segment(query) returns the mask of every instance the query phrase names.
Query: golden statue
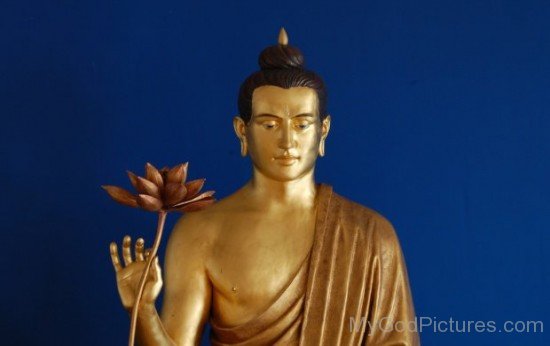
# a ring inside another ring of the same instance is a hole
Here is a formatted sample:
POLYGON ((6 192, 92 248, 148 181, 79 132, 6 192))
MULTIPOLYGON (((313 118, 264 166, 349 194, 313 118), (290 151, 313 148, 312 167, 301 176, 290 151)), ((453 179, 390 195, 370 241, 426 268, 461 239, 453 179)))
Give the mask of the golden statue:
MULTIPOLYGON (((289 45, 286 33, 282 28, 278 44, 262 50, 259 61, 261 69, 248 77, 241 86, 238 103, 240 114, 233 119, 234 130, 240 142, 242 156, 250 155, 253 166, 252 179, 235 193, 204 210, 186 214, 176 224, 168 240, 164 268, 164 301, 160 317, 154 303, 163 285, 160 267, 156 258, 138 310, 137 337, 139 345, 194 345, 199 343, 204 325, 209 321, 212 327, 211 339, 212 345, 419 345, 418 335, 412 326, 415 318, 406 269, 399 243, 391 224, 376 212, 339 196, 327 185, 314 183, 315 159, 325 154, 325 141, 330 129, 330 116, 325 112, 326 94, 321 77, 303 68, 303 56, 298 49, 289 45)), ((116 268, 118 289, 123 305, 128 311, 132 309, 139 279, 144 267, 144 245, 142 239, 137 240, 133 251, 130 237, 126 235, 122 245, 124 265, 120 264, 116 243, 111 244, 111 255, 116 268)))

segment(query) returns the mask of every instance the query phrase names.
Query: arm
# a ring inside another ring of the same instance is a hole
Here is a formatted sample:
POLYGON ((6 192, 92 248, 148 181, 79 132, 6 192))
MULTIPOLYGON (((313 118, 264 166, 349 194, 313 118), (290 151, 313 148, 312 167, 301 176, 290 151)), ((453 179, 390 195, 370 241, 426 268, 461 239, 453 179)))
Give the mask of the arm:
POLYGON ((209 315, 211 300, 211 285, 206 270, 205 265, 211 242, 208 236, 209 232, 208 226, 203 223, 195 214, 188 214, 178 221, 170 237, 167 247, 165 265, 166 282, 162 312, 162 321, 167 332, 178 345, 194 345, 199 344, 204 325, 209 315))
POLYGON ((170 337, 166 331, 158 315, 155 305, 154 304, 147 304, 139 308, 139 310, 136 331, 136 338, 137 344, 141 346, 154 345, 177 345, 170 337))
MULTIPOLYGON (((204 269, 205 247, 197 246, 201 240, 195 238, 201 233, 193 230, 194 225, 182 217, 173 231, 168 243, 165 266, 166 274, 165 296, 163 306, 163 319, 160 318, 155 307, 155 301, 162 287, 161 269, 156 258, 145 287, 139 310, 136 337, 137 343, 142 346, 151 345, 184 345, 197 344, 200 339, 202 328, 208 314, 210 303, 210 288, 204 269)), ((120 264, 116 243, 111 243, 111 256, 117 276, 117 284, 122 303, 125 309, 130 312, 134 304, 138 283, 145 266, 143 251, 144 244, 143 239, 138 239, 135 246, 135 262, 131 256, 131 237, 125 236, 122 251, 125 267, 120 264)))
POLYGON ((392 225, 385 218, 381 217, 376 220, 375 240, 374 249, 377 263, 375 267, 373 292, 371 297, 372 301, 372 307, 368 319, 369 330, 367 330, 366 345, 400 346, 419 346, 418 334, 415 328, 415 315, 410 287, 405 263, 399 242, 392 225))
MULTIPOLYGON (((140 237, 135 244, 135 256, 132 258, 131 249, 131 236, 125 235, 122 245, 122 252, 124 263, 124 267, 120 261, 116 242, 110 243, 110 252, 113 265, 116 273, 117 287, 122 304, 126 311, 131 315, 132 309, 135 303, 139 282, 146 265, 146 258, 148 258, 148 252, 144 252, 144 240, 140 237)), ((157 257, 155 259, 145 285, 138 313, 138 319, 136 329, 136 340, 139 345, 175 345, 166 333, 156 313, 155 305, 155 301, 162 287, 162 283, 161 272, 157 257)))

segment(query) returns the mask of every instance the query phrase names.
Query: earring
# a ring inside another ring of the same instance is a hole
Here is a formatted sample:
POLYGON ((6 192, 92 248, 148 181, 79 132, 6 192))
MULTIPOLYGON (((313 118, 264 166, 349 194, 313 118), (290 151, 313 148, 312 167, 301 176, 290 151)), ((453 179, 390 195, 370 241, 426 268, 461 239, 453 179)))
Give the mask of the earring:
POLYGON ((244 157, 247 155, 247 144, 245 140, 241 140, 240 142, 241 146, 241 156, 244 157))

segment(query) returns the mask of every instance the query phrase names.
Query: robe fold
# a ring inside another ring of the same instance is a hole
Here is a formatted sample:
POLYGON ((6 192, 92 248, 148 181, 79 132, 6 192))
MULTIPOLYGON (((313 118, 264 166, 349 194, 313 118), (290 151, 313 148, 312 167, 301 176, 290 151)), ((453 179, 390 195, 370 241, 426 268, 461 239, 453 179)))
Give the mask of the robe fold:
POLYGON ((415 327, 415 317, 406 268, 398 239, 392 226, 385 218, 374 211, 337 195, 330 186, 321 184, 318 191, 317 210, 314 239, 311 251, 296 274, 268 308, 252 320, 238 326, 226 328, 212 324, 212 345, 323 345, 416 346, 420 344, 415 327))
POLYGON ((306 285, 310 254, 306 258, 302 263, 299 269, 288 284, 284 287, 270 306, 255 318, 247 322, 237 326, 225 327, 218 324, 211 318, 212 335, 211 340, 213 346, 224 345, 294 345, 299 342, 306 285))

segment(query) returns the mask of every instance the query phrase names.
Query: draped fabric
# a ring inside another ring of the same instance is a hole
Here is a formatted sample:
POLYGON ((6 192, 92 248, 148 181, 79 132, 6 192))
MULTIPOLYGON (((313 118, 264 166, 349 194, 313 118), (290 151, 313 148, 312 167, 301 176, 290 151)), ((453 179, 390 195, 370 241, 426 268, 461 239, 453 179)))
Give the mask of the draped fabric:
POLYGON ((255 318, 241 325, 229 327, 224 327, 218 324, 211 318, 212 333, 211 342, 213 346, 222 345, 297 345, 299 341, 301 324, 309 262, 309 254, 302 263, 298 271, 287 285, 282 290, 271 305, 255 318))
POLYGON ((365 207, 350 201, 334 193, 330 186, 322 184, 318 204, 318 215, 309 271, 300 345, 391 345, 400 346, 419 345, 419 340, 413 324, 415 316, 405 264, 397 237, 392 226, 384 217, 365 207))
POLYGON ((242 325, 226 328, 212 324, 213 345, 326 345, 330 346, 351 345, 418 346, 420 342, 414 327, 415 316, 405 263, 397 237, 391 224, 383 217, 372 210, 337 195, 329 185, 319 185, 314 241, 310 253, 296 274, 270 307, 254 319, 242 325))

